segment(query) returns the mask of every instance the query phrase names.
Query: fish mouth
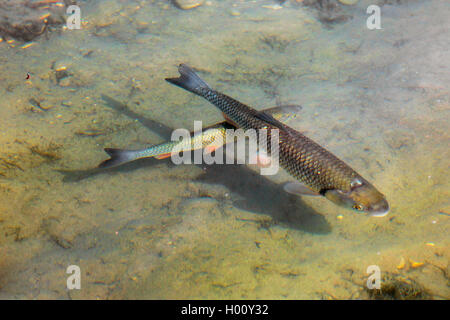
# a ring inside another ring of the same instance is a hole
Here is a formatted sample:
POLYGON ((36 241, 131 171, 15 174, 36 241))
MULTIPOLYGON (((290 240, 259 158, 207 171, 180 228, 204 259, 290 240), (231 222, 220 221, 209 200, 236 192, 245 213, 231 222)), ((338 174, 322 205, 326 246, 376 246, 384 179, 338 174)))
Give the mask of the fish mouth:
POLYGON ((376 205, 374 207, 369 213, 369 216, 376 217, 382 217, 386 216, 389 212, 390 208, 388 203, 384 198, 383 201, 382 201, 376 205))

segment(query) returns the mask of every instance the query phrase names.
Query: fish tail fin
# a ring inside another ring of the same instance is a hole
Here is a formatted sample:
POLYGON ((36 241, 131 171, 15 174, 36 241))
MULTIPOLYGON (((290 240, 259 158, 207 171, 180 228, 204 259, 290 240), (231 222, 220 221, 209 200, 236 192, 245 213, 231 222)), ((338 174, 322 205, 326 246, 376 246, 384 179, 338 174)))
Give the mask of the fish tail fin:
POLYGON ((182 88, 198 95, 201 95, 201 89, 208 88, 210 89, 209 85, 205 82, 188 66, 184 64, 180 64, 178 68, 179 74, 180 72, 180 77, 176 78, 166 78, 165 80, 173 84, 182 88))
POLYGON ((138 158, 135 150, 127 150, 111 148, 105 148, 104 150, 111 158, 106 160, 102 162, 98 165, 98 168, 110 168, 118 166, 135 160, 138 158))

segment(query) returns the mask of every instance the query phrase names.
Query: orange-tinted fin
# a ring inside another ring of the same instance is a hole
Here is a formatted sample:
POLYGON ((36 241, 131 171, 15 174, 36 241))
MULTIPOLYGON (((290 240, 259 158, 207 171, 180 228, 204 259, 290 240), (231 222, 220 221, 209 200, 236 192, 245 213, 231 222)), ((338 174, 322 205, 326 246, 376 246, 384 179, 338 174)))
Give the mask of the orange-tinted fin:
POLYGON ((238 127, 238 125, 232 120, 224 113, 223 112, 223 116, 226 121, 227 122, 236 127, 238 127))
POLYGON ((215 150, 219 148, 219 146, 209 145, 211 146, 206 146, 204 149, 204 153, 206 154, 210 154, 215 151, 215 150))
POLYGON ((272 162, 270 157, 266 156, 258 155, 257 160, 257 165, 261 168, 268 168, 270 167, 272 162))
POLYGON ((159 154, 161 155, 154 156, 154 158, 159 159, 165 159, 171 157, 171 153, 166 153, 164 154, 159 154))
POLYGON ((270 156, 263 154, 262 154, 258 152, 258 153, 251 155, 250 154, 249 163, 251 164, 255 164, 260 168, 267 168, 271 166, 272 160, 270 156))

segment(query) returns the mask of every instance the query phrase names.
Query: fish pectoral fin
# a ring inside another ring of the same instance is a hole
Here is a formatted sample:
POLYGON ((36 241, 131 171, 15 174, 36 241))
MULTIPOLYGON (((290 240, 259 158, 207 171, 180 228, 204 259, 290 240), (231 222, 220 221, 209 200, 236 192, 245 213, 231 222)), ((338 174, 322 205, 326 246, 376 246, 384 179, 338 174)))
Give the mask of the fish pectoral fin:
POLYGON ((297 182, 288 182, 290 183, 286 183, 283 187, 286 192, 297 195, 319 196, 320 194, 314 191, 305 185, 301 183, 297 182))
POLYGON ((204 154, 210 154, 218 149, 224 145, 222 144, 218 145, 218 144, 216 145, 212 144, 207 146, 204 148, 204 154))
POLYGON ((224 118, 226 121, 228 123, 232 125, 237 128, 240 127, 232 120, 224 113, 222 113, 224 118))
POLYGON ((257 153, 249 155, 249 164, 255 164, 260 168, 266 168, 270 167, 272 162, 272 158, 266 154, 264 154, 257 152, 257 153))

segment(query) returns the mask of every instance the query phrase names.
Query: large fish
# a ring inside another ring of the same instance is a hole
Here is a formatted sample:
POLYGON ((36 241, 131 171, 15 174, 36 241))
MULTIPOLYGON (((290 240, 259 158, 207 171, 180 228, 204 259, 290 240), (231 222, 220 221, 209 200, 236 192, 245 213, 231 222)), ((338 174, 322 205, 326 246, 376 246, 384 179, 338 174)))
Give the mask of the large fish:
POLYGON ((178 69, 181 77, 175 78, 169 78, 165 80, 204 98, 221 110, 228 121, 237 127, 244 129, 267 130, 267 135, 265 151, 270 154, 272 130, 278 130, 279 138, 278 152, 280 165, 299 182, 285 185, 285 191, 296 194, 315 194, 324 196, 329 200, 338 205, 361 212, 366 212, 373 216, 385 216, 389 210, 389 205, 384 195, 365 179, 344 162, 312 140, 263 111, 259 111, 213 89, 205 82, 187 65, 181 64, 178 69))

